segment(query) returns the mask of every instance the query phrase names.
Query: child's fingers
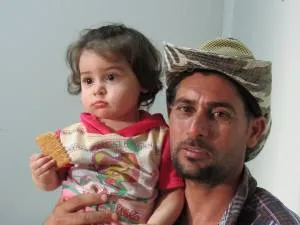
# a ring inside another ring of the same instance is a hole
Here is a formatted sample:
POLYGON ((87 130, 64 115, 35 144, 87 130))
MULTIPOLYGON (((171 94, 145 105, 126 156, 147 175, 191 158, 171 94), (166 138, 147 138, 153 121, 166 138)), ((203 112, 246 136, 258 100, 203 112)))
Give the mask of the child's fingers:
POLYGON ((40 176, 48 172, 55 172, 56 164, 55 160, 51 159, 51 160, 47 162, 37 169, 36 169, 34 173, 36 176, 40 176))
POLYGON ((33 173, 35 176, 39 176, 53 168, 53 170, 56 166, 56 161, 50 158, 41 158, 43 159, 39 159, 37 162, 33 163, 31 168, 33 173))
POLYGON ((40 155, 33 155, 30 159, 30 167, 33 171, 34 170, 40 167, 44 164, 52 159, 50 156, 40 155))
POLYGON ((30 156, 30 162, 38 160, 38 159, 43 157, 44 155, 41 153, 37 153, 30 156))
POLYGON ((30 166, 38 166, 38 165, 40 166, 46 162, 52 159, 52 158, 53 157, 42 154, 35 154, 31 156, 30 159, 30 166))

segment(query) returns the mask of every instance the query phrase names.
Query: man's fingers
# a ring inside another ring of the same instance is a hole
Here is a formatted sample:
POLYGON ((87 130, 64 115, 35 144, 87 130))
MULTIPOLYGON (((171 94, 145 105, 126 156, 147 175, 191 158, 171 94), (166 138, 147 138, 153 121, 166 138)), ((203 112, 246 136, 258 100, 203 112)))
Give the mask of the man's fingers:
POLYGON ((59 205, 59 209, 56 210, 61 210, 64 212, 75 212, 85 207, 98 204, 102 204, 106 202, 107 201, 107 197, 106 195, 98 194, 82 194, 71 198, 67 201, 60 204, 57 205, 59 205))
MULTIPOLYGON (((83 211, 82 212, 78 212, 63 214, 59 214, 55 213, 51 216, 45 221, 44 225, 60 225, 58 224, 65 225, 81 225, 102 224, 111 224, 115 221, 116 221, 112 215, 112 213, 102 211, 100 212, 93 211, 89 212, 83 211)), ((118 221, 116 224, 119 225, 118 221)))
POLYGON ((98 194, 82 194, 74 197, 65 201, 59 201, 56 206, 51 215, 45 222, 44 225, 64 224, 65 225, 79 225, 102 224, 110 224, 120 225, 116 214, 109 211, 104 210, 98 211, 84 211, 86 210, 79 211, 79 210, 91 205, 103 204, 107 200, 107 196, 103 194, 102 195, 98 194))
POLYGON ((74 220, 78 222, 78 224, 97 224, 101 223, 102 224, 106 224, 104 223, 110 224, 114 219, 112 215, 112 213, 103 211, 97 212, 84 212, 76 213, 74 216, 74 220))

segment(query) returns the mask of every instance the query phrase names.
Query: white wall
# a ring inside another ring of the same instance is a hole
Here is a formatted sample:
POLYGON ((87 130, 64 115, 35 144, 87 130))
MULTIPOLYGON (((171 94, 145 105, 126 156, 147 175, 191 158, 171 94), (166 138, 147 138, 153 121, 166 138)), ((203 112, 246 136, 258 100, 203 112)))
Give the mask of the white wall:
MULTIPOLYGON (((0 223, 13 225, 24 224, 41 224, 42 220, 47 216, 57 200, 58 192, 47 193, 37 190, 31 181, 28 160, 29 156, 38 150, 34 141, 36 134, 61 127, 76 121, 81 110, 78 98, 69 96, 66 91, 67 69, 64 62, 65 50, 69 43, 77 38, 80 30, 92 26, 98 26, 108 22, 123 22, 140 30, 152 39, 158 47, 163 40, 181 45, 196 46, 201 42, 221 35, 238 37, 250 47, 258 58, 273 60, 273 91, 272 106, 273 126, 270 138, 264 150, 249 166, 254 175, 258 178, 259 184, 269 190, 300 215, 300 178, 298 130, 300 123, 298 115, 300 91, 300 64, 297 56, 300 51, 300 15, 297 11, 300 7, 300 0, 236 0, 191 0, 187 1, 175 0, 129 1, 105 0, 47 0, 7 1, 1 0, 0 5, 0 25, 1 29, 0 44, 0 66, 1 70, 0 83, 1 108, 0 127, 0 147, 2 155, 0 159, 1 178, 0 193, 0 223)), ((164 94, 161 94, 152 108, 152 111, 165 113, 164 94)))
MULTIPOLYGON (((18 225, 22 224, 39 225, 50 212, 57 200, 58 192, 47 193, 37 190, 31 180, 28 166, 29 156, 38 150, 34 140, 37 133, 58 129, 76 121, 81 110, 78 98, 69 96, 66 91, 66 85, 67 69, 64 62, 65 50, 69 43, 77 38, 80 30, 93 26, 98 26, 108 22, 123 22, 138 29, 146 34, 160 47, 163 40, 182 45, 196 46, 203 41, 221 35, 222 27, 223 1, 217 0, 191 0, 187 1, 177 0, 157 0, 147 1, 133 0, 129 1, 107 0, 63 0, 30 0, 22 1, 12 0, 8 1, 1 0, 0 5, 0 67, 1 71, 0 82, 1 109, 0 126, 0 147, 1 151, 0 164, 1 173, 0 198, 0 224, 18 225)), ((153 111, 165 112, 164 96, 163 94, 153 107, 153 111)))
POLYGON ((299 59, 300 47, 300 13, 299 15, 300 4, 300 0, 226 0, 225 3, 229 3, 226 7, 223 34, 226 36, 233 36, 243 41, 252 49, 257 58, 268 59, 273 62, 273 78, 272 109, 273 125, 269 139, 261 154, 253 161, 249 163, 250 169, 258 180, 260 186, 265 187, 278 197, 288 206, 300 215, 300 168, 299 164, 300 154, 299 130, 300 124, 300 118, 298 115, 300 108, 299 100, 300 96, 300 63, 299 59))

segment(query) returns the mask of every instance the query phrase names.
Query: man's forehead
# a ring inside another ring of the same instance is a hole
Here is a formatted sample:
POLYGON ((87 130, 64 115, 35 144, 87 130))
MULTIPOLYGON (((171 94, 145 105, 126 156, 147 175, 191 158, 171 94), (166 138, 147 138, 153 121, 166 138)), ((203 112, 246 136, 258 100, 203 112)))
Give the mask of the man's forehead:
POLYGON ((236 104, 240 105, 242 103, 238 93, 234 85, 228 80, 219 75, 204 75, 200 73, 196 73, 181 81, 178 86, 176 92, 175 97, 175 101, 184 99, 190 101, 199 101, 199 100, 207 102, 207 103, 212 102, 226 102, 232 104, 236 104))
POLYGON ((232 82, 231 82, 220 75, 212 73, 210 74, 203 74, 199 72, 197 72, 187 77, 180 82, 177 88, 176 92, 179 93, 190 91, 193 92, 206 92, 217 93, 228 92, 232 94, 236 94, 236 89, 232 82))
POLYGON ((178 86, 175 97, 175 100, 184 99, 194 100, 198 98, 199 98, 200 92, 199 93, 197 89, 188 88, 190 87, 188 86, 182 85, 184 86, 178 86))

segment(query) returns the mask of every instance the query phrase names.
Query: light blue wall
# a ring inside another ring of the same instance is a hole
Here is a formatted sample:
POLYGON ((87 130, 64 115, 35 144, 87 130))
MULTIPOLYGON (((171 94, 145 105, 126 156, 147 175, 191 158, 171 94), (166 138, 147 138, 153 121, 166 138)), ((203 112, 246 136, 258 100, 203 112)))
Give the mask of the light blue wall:
MULTIPOLYGON (((0 94, 1 98, 0 139, 1 156, 0 161, 1 176, 0 195, 0 224, 17 225, 21 224, 36 225, 41 224, 43 220, 50 212, 57 200, 58 192, 45 192, 37 190, 31 180, 28 163, 30 155, 39 150, 33 140, 38 133, 57 129, 76 121, 81 110, 78 98, 69 96, 66 91, 66 84, 67 70, 64 60, 65 50, 69 43, 77 38, 80 30, 93 26, 98 26, 108 22, 123 22, 140 30, 153 40, 159 48, 163 40, 177 44, 189 46, 196 46, 203 41, 221 35, 222 30, 223 0, 191 0, 187 1, 177 0, 155 0, 149 1, 133 0, 129 1, 103 0, 43 0, 31 0, 21 1, 13 0, 1 1, 0 3, 0 94)), ((151 110, 165 112, 164 95, 161 95, 151 110)))
POLYGON ((273 61, 272 109, 272 113, 273 122, 270 137, 260 155, 253 161, 249 163, 250 169, 258 180, 260 186, 265 187, 284 202, 288 206, 300 215, 300 168, 299 164, 300 152, 299 132, 300 122, 300 118, 298 114, 300 110, 300 105, 299 101, 300 95, 300 63, 299 59, 300 47, 300 13, 299 15, 300 4, 300 0, 267 0, 263 1, 259 0, 225 0, 233 3, 231 9, 232 14, 227 16, 227 30, 223 30, 225 34, 233 36, 242 40, 252 49, 257 58, 267 59, 273 61))

